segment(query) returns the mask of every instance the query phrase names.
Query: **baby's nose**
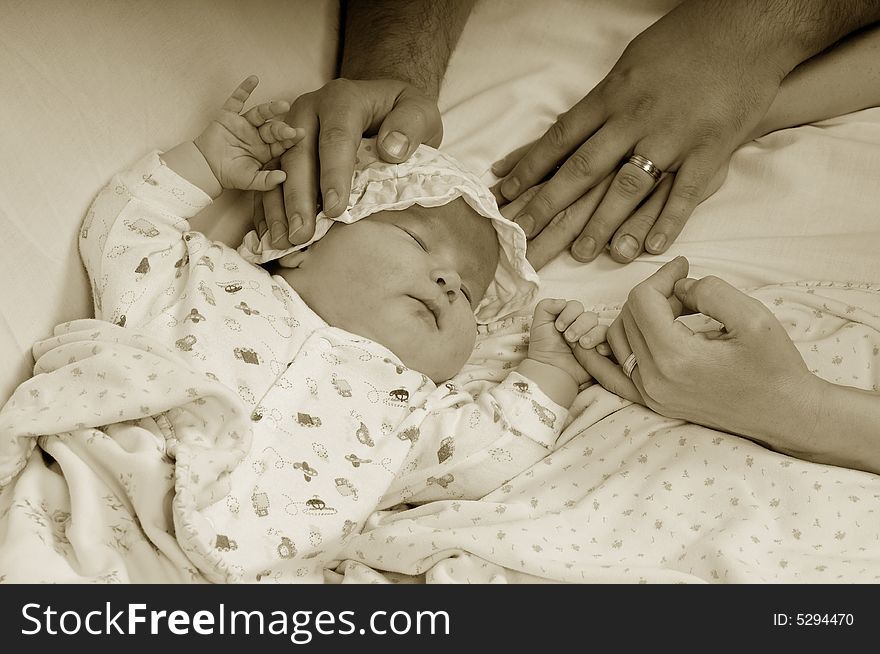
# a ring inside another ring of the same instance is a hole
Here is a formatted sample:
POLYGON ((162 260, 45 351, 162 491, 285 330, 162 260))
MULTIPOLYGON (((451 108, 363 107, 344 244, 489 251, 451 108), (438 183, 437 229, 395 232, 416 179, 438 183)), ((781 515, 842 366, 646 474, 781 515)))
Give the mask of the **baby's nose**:
POLYGON ((432 278, 435 283, 440 286, 447 296, 450 301, 454 300, 459 292, 461 287, 461 278, 455 270, 451 269, 436 269, 432 271, 432 278))

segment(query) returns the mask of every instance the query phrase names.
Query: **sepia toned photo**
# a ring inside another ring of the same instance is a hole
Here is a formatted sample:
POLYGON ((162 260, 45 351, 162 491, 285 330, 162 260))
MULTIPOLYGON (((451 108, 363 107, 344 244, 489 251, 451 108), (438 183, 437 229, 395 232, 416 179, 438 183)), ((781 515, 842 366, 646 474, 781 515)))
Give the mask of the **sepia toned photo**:
MULTIPOLYGON (((13 584, 875 584, 880 576, 880 2, 800 0, 155 0, 0 0, 0 78, 4 92, 0 187, 0 581, 13 584)), ((34 603, 14 616, 23 634, 44 631, 50 616, 34 603)), ((391 619, 391 609, 374 628, 415 630, 416 612, 391 619)), ((155 615, 132 606, 120 623, 146 630, 155 615)), ((208 621, 221 632, 240 618, 221 608, 208 621)), ((766 624, 797 625, 798 616, 781 606, 766 624)))

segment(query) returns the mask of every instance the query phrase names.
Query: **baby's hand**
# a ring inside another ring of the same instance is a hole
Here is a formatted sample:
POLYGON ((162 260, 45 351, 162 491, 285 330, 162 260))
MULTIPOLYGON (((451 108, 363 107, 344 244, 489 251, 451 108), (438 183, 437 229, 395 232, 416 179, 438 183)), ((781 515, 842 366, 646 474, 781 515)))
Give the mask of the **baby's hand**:
POLYGON ((279 120, 271 120, 287 113, 291 105, 285 101, 272 101, 256 106, 241 114, 244 104, 259 82, 257 76, 252 75, 242 82, 225 103, 215 118, 194 142, 223 188, 263 191, 272 189, 285 181, 287 175, 281 170, 262 170, 264 165, 300 141, 305 131, 296 129, 279 120))
POLYGON ((572 348, 577 346, 591 348, 604 341, 606 328, 598 324, 598 314, 585 311, 581 302, 558 299, 544 299, 539 302, 535 308, 531 330, 528 357, 556 367, 570 374, 579 385, 591 380, 590 376, 575 359, 572 348))

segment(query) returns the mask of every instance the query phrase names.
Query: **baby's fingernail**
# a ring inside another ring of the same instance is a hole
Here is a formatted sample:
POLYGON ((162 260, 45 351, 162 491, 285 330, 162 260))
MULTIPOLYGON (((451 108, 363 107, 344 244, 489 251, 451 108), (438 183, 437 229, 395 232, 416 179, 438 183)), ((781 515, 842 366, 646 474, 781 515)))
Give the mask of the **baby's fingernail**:
POLYGON ((534 228, 534 222, 532 218, 529 214, 522 214, 517 216, 514 220, 523 230, 527 236, 531 236, 532 231, 534 228))
POLYGON ((325 210, 334 208, 339 201, 339 197, 337 193, 334 189, 329 189, 324 195, 324 201, 323 205, 325 210))
POLYGON ((568 341, 572 341, 576 340, 575 335, 571 330, 567 330, 564 334, 565 339, 568 341))
POLYGON ((515 177, 510 177, 501 184, 501 193, 509 200, 514 199, 518 193, 520 186, 520 181, 515 177))
POLYGON ((560 321, 556 321, 558 322, 554 323, 555 328, 560 331, 563 329, 563 325, 560 321))
POLYGON ((656 234, 649 239, 648 245, 651 250, 657 253, 662 250, 665 246, 667 241, 666 235, 662 234, 656 234))
POLYGON ((593 259, 596 248, 596 244, 593 238, 589 237, 584 237, 575 243, 572 248, 572 253, 575 258, 582 261, 588 261, 593 259))
POLYGON ((394 157, 402 157, 408 149, 409 145, 409 139, 403 134, 394 130, 393 132, 389 133, 382 142, 383 147, 387 153, 394 157))
POLYGON ((276 222, 271 226, 270 231, 271 241, 275 244, 280 244, 283 240, 285 236, 285 231, 284 226, 276 222))
POLYGON ((502 164, 504 163, 504 159, 494 162, 491 167, 491 172, 492 170, 493 174, 498 175, 501 170, 503 170, 503 168, 502 164))
POLYGON ((636 257, 638 253, 639 247, 638 243, 634 237, 630 235, 624 235, 617 241, 616 248, 619 254, 628 259, 632 259, 636 257))

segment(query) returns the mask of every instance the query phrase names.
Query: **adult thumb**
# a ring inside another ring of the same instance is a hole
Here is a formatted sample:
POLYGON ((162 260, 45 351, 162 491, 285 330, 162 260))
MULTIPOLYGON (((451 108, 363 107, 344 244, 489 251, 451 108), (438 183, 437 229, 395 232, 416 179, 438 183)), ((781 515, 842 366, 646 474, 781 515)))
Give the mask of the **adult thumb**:
POLYGON ((390 163, 399 163, 407 160, 422 143, 437 147, 442 140, 443 132, 441 117, 436 102, 423 94, 416 92, 408 93, 403 91, 392 109, 383 120, 377 135, 378 153, 381 158, 390 163))
POLYGON ((772 313, 760 302, 740 291, 723 280, 714 276, 709 276, 699 279, 687 278, 676 281, 673 290, 674 296, 688 309, 701 313, 722 323, 728 332, 738 329, 745 329, 755 325, 757 321, 768 317, 773 318, 772 313))

